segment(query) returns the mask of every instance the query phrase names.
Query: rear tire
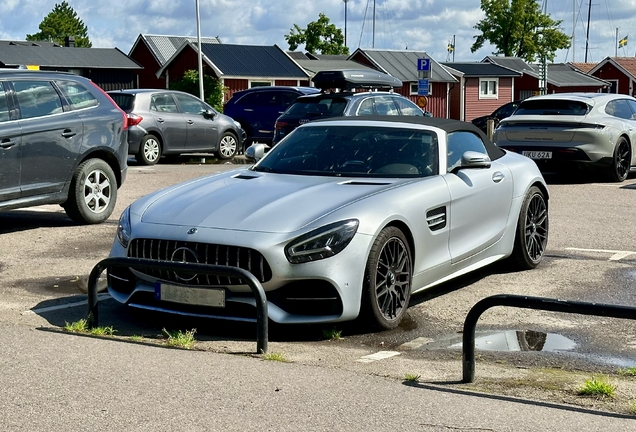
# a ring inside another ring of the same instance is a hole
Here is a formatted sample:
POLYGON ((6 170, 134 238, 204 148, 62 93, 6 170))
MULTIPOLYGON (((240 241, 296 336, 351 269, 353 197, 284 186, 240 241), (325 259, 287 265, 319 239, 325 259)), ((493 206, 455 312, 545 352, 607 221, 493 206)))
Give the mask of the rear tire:
POLYGON ((105 221, 113 213, 117 197, 117 181, 114 172, 106 162, 100 159, 89 159, 78 166, 73 176, 70 187, 68 199, 63 206, 67 214, 71 219, 80 224, 96 224, 105 221))
POLYGON ((511 257, 515 264, 521 269, 525 270, 535 268, 542 261, 547 244, 549 227, 548 209, 544 194, 538 187, 532 186, 529 190, 522 204, 518 219, 514 247, 511 257))
POLYGON ((623 182, 629 175, 631 164, 631 147, 628 141, 622 136, 617 143, 614 152, 612 162, 608 170, 608 177, 611 182, 623 182))
POLYGON ((160 142, 156 136, 152 135, 147 135, 143 137, 141 142, 139 152, 135 156, 138 163, 145 165, 153 165, 157 164, 161 156, 162 151, 160 142))
POLYGON ((373 244, 367 262, 362 295, 361 314, 362 319, 375 328, 390 329, 397 327, 405 315, 409 303, 412 283, 412 260, 409 244, 401 230, 395 227, 386 227, 380 233, 373 244))

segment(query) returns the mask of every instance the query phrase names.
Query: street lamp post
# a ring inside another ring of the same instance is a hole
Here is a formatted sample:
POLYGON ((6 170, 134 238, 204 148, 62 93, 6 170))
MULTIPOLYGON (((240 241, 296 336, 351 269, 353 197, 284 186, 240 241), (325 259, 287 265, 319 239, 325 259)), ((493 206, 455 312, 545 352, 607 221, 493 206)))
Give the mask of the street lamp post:
POLYGON ((204 93, 203 76, 203 72, 201 44, 200 18, 199 7, 199 0, 196 0, 196 12, 197 32, 198 54, 198 65, 199 85, 200 99, 204 102, 204 93))
POLYGON ((349 0, 343 0, 344 4, 344 42, 345 48, 347 45, 347 4, 349 0))

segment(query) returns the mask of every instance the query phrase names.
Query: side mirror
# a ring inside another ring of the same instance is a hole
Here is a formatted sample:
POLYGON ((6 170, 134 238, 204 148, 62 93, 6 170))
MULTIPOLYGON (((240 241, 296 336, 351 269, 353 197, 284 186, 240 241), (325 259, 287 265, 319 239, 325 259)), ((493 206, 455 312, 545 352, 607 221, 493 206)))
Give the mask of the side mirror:
POLYGON ((490 168, 491 164, 491 161, 488 155, 479 152, 471 151, 465 151, 462 155, 460 168, 490 168))
POLYGON ((245 157, 252 162, 257 162, 264 157, 266 145, 261 143, 257 143, 249 146, 245 151, 245 157))
POLYGON ((213 119, 215 118, 217 114, 215 111, 208 109, 202 113, 205 118, 213 119))

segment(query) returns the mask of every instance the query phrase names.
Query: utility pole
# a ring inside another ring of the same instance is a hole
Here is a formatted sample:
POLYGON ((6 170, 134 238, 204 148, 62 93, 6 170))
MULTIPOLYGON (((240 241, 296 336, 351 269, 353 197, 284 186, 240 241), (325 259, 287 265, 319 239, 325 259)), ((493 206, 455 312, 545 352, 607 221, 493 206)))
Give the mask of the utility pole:
POLYGON ((347 45, 347 4, 349 0, 343 0, 344 4, 344 42, 345 48, 347 45))
POLYGON ((199 87, 200 97, 201 101, 204 101, 204 93, 203 76, 202 55, 201 38, 200 21, 199 4, 199 0, 196 0, 196 10, 197 32, 198 54, 198 67, 199 83, 199 87))

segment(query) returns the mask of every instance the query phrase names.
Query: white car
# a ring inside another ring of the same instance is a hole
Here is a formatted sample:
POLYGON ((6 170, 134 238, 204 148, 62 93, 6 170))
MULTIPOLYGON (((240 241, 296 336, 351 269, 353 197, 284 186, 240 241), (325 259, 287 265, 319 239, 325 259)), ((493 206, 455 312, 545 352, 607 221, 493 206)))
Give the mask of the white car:
MULTIPOLYGON (((536 267, 543 258, 548 238, 548 189, 533 160, 498 148, 472 123, 424 117, 375 116, 324 120, 304 124, 283 140, 253 166, 196 179, 142 197, 123 212, 110 256, 213 264, 240 267, 253 273, 266 291, 269 318, 278 323, 326 323, 363 318, 376 328, 394 328, 406 313, 411 294, 505 258, 522 270, 536 267)), ((112 268, 108 274, 108 291, 115 300, 136 307, 200 316, 246 319, 255 316, 255 299, 249 287, 238 279, 129 268, 112 268), (175 291, 198 292, 197 296, 174 296, 175 291), (185 298, 179 302, 166 299, 185 298)), ((250 146, 247 154, 262 155, 263 145, 250 146)))
POLYGON ((533 159, 542 170, 561 170, 570 166, 589 167, 601 172, 611 181, 622 182, 636 167, 636 98, 627 95, 600 93, 564 93, 546 95, 529 98, 521 102, 513 115, 501 121, 492 139, 499 147, 523 154, 533 159))

